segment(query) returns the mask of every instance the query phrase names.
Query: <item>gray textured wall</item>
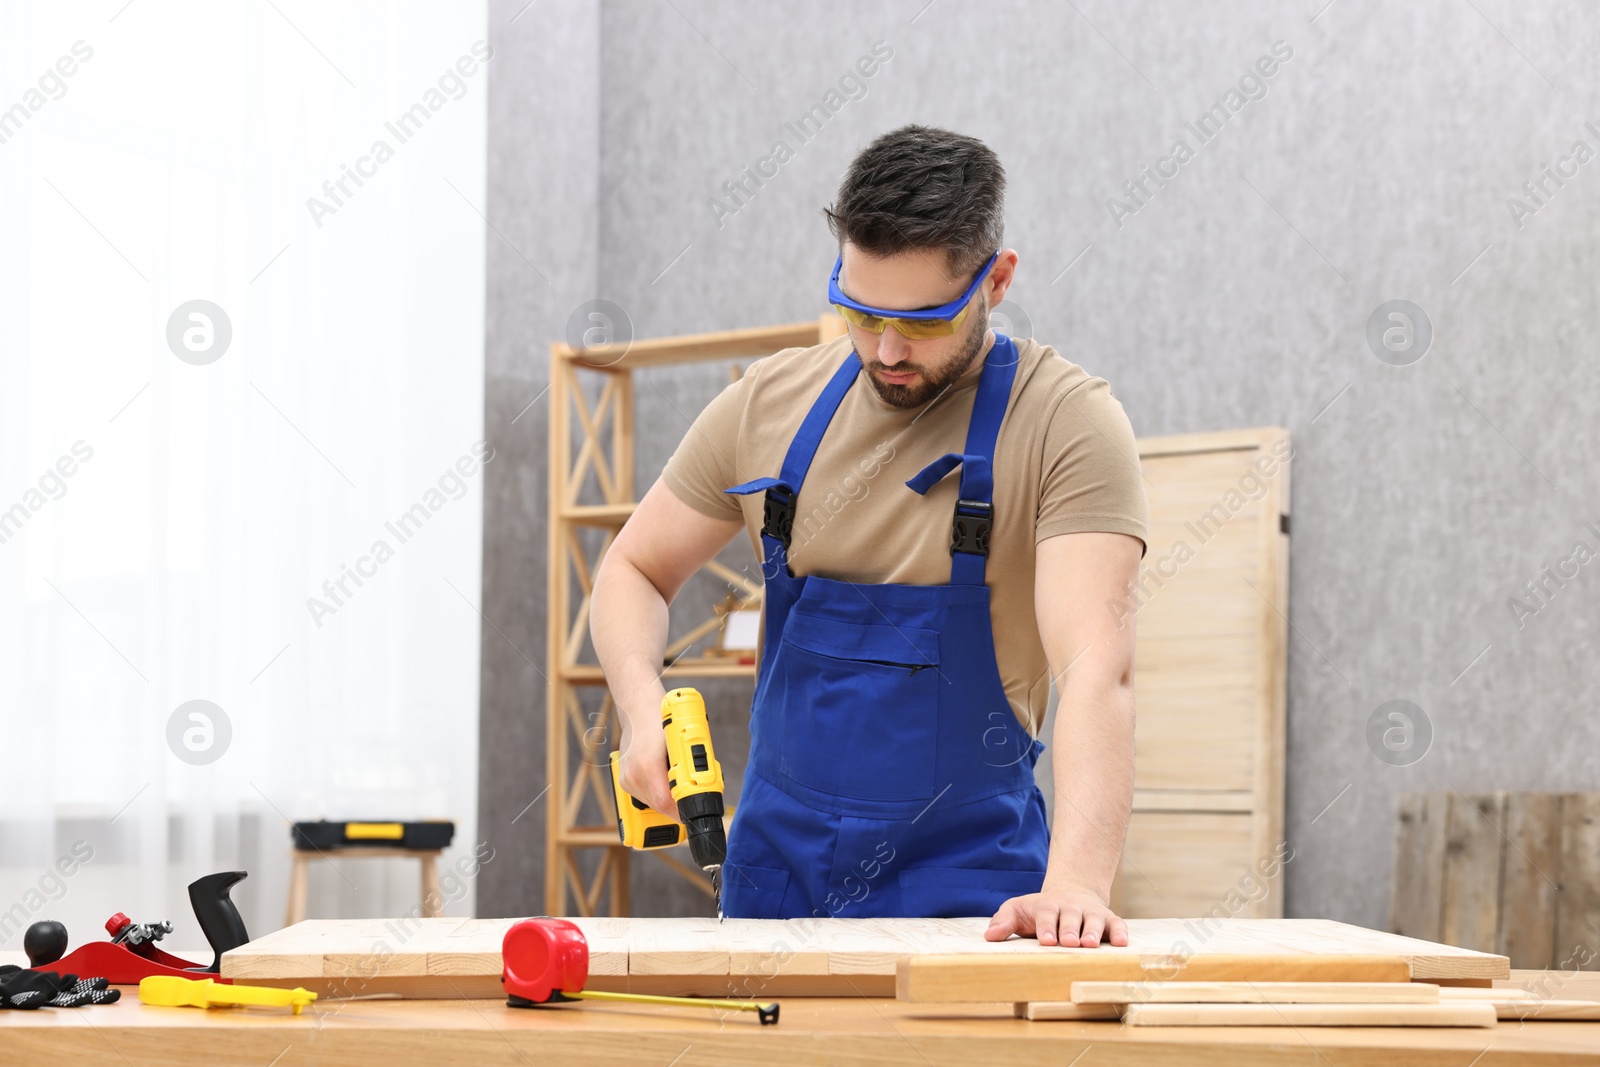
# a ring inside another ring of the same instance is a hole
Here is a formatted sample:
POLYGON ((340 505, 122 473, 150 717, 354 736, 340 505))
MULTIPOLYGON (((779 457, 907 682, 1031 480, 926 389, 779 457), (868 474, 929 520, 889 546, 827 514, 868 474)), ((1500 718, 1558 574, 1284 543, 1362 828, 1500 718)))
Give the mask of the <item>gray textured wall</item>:
MULTIPOLYGON (((599 15, 547 0, 507 27, 522 0, 495 5, 496 43, 512 57, 491 72, 491 219, 551 276, 547 286, 491 237, 489 427, 513 458, 495 466, 489 487, 485 563, 490 617, 542 667, 543 408, 506 424, 543 380, 542 351, 573 305, 598 294, 626 307, 640 336, 794 321, 818 314, 834 251, 820 215, 851 156, 876 134, 908 121, 944 125, 985 139, 1009 167, 1008 241, 1022 257, 1012 299, 1039 338, 1112 383, 1140 436, 1281 423, 1295 436, 1287 829, 1298 856, 1287 868, 1288 913, 1384 924, 1395 792, 1407 789, 1600 789, 1600 724, 1592 710, 1600 561, 1584 566, 1520 624, 1507 601, 1582 541, 1599 550, 1595 418, 1600 382, 1592 364, 1600 265, 1600 158, 1535 203, 1521 187, 1583 143, 1600 153, 1600 104, 1594 62, 1600 15, 1584 4, 1451 3, 1113 4, 826 3, 761 7, 730 2, 604 3, 599 15), (1106 203, 1187 131, 1278 40, 1294 49, 1265 88, 1119 227, 1106 203), (1372 711, 1393 698, 1415 702, 1431 722, 1432 747, 1409 766, 1381 763, 1365 740, 1372 711), (1405 367, 1379 361, 1365 339, 1369 315, 1395 298, 1419 304, 1433 324, 1427 352, 1405 367), (805 144, 785 130, 881 39, 895 56, 805 144), (743 207, 719 220, 707 203, 783 137, 795 154, 743 207), (1511 196, 1537 210, 1513 219, 1511 196)), ((485 628, 483 819, 490 834, 542 786, 538 678, 485 628)), ((655 371, 640 390, 641 488, 723 378, 707 369, 655 371)), ((538 855, 484 870, 483 913, 537 909, 538 855)), ((693 910, 699 903, 668 888, 637 910, 693 910)), ((636 892, 672 884, 648 862, 637 864, 636 892)), ((518 825, 506 840, 531 848, 542 827, 518 825)), ((728 752, 743 742, 728 711, 726 729, 728 752)))
POLYGON ((490 147, 487 174, 486 432, 497 459, 486 466, 480 746, 479 834, 495 848, 495 862, 482 868, 476 911, 484 917, 543 913, 545 746, 544 693, 548 413, 548 345, 562 335, 570 309, 592 296, 597 276, 600 55, 598 10, 584 0, 517 1, 490 4, 491 45, 496 49, 489 84, 490 147))

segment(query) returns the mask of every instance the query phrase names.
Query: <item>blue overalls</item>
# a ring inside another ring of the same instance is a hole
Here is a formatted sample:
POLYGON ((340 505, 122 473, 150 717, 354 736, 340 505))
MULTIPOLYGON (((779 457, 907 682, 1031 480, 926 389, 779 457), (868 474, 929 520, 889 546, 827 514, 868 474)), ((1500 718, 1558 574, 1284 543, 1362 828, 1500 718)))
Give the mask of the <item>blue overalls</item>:
POLYGON ((996 663, 985 570, 992 519, 992 459, 1017 368, 1013 340, 998 333, 980 372, 964 453, 943 455, 905 484, 921 495, 959 466, 959 499, 953 519, 951 581, 946 585, 864 584, 790 573, 787 555, 799 491, 832 417, 862 367, 854 351, 836 371, 796 432, 778 478, 762 477, 724 491, 741 495, 764 491, 765 640, 750 722, 751 752, 722 874, 724 914, 731 917, 989 916, 1011 896, 1040 891, 1050 841, 1043 798, 1032 773, 1044 745, 1021 728, 1007 698, 996 663))

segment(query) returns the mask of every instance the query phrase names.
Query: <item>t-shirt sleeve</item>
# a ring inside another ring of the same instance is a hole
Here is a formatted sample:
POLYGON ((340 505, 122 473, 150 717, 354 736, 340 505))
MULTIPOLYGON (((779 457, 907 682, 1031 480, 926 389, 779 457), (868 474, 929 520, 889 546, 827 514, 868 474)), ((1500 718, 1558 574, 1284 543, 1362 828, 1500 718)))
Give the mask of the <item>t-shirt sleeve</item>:
POLYGON ((723 491, 745 480, 737 476, 737 441, 753 374, 748 370, 741 378, 725 387, 699 414, 665 466, 661 478, 677 497, 696 511, 716 519, 742 521, 743 513, 739 500, 723 491))
POLYGON ((1135 437, 1127 416, 1105 380, 1091 377, 1065 394, 1057 404, 1045 431, 1036 542, 1060 534, 1078 532, 1114 532, 1135 536, 1147 548, 1147 504, 1135 437))

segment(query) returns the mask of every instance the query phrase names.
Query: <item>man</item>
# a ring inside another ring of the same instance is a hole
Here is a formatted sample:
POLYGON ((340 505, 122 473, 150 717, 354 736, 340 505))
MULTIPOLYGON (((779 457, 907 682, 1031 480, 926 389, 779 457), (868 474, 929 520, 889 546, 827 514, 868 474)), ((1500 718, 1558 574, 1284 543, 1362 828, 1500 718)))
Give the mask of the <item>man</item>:
POLYGON ((765 581, 762 655, 751 719, 752 747, 721 877, 728 916, 993 915, 986 937, 1035 936, 1042 945, 1126 945, 1126 928, 1107 903, 1131 807, 1133 755, 1133 620, 1108 606, 1123 603, 1144 551, 1146 511, 1132 427, 1106 384, 1037 342, 995 334, 988 321, 1016 275, 1017 252, 1002 247, 1003 167, 982 142, 943 130, 909 125, 878 138, 853 161, 827 219, 841 249, 829 293, 849 336, 758 360, 704 410, 604 557, 592 595, 591 634, 623 721, 621 781, 634 796, 674 818, 659 713, 668 604, 691 575, 744 529, 761 556, 765 581), (1053 752, 1054 834, 1032 772, 1043 746, 1036 738, 1053 678, 1060 697, 1053 752))

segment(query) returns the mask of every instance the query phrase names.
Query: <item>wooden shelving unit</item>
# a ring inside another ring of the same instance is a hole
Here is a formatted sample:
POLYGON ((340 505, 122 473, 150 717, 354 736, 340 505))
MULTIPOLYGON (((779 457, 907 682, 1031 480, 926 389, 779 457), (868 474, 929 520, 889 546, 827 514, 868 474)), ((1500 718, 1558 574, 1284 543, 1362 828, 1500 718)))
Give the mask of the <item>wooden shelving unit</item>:
MULTIPOLYGON (((844 334, 843 320, 830 313, 813 322, 577 348, 561 343, 551 345, 547 667, 547 800, 546 912, 552 915, 629 915, 629 852, 617 840, 607 764, 618 733, 616 708, 587 641, 590 598, 599 562, 637 503, 634 470, 634 371, 676 364, 761 357, 785 348, 813 346, 844 334), (600 858, 587 872, 580 856, 597 850, 600 858), (599 388, 590 402, 594 375, 600 376, 599 388)), ((754 676, 756 667, 688 652, 717 631, 722 620, 714 614, 669 644, 664 679, 681 680, 754 676)), ((747 608, 760 606, 761 585, 714 560, 706 569, 726 580, 747 608)), ((711 889, 703 873, 663 850, 654 855, 709 894, 711 889)))

